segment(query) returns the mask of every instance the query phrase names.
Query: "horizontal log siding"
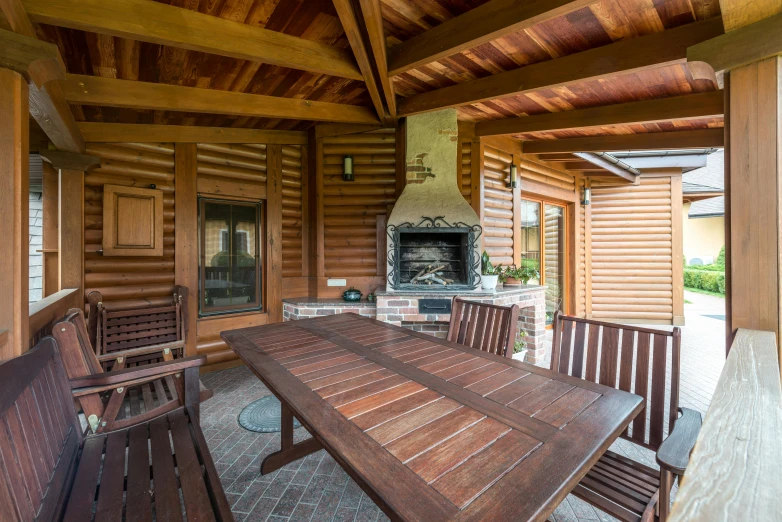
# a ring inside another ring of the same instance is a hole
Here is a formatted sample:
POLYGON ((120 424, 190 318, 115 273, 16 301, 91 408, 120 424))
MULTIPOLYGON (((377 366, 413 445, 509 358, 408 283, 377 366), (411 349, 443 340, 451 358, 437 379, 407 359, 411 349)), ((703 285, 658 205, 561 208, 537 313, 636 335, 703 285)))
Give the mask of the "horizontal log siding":
POLYGON ((471 173, 471 161, 472 143, 470 141, 461 143, 459 154, 461 169, 459 177, 459 183, 461 192, 463 196, 468 203, 472 202, 471 191, 472 178, 471 173))
POLYGON ((671 185, 669 177, 642 177, 639 186, 630 185, 610 188, 594 188, 592 193, 591 232, 592 317, 605 320, 671 322, 673 320, 671 185))
POLYGON ((483 240, 484 248, 489 255, 494 266, 500 264, 507 266, 513 264, 513 194, 508 185, 510 172, 511 155, 487 145, 484 154, 484 207, 483 240))
MULTIPOLYGON (((575 287, 576 295, 575 306, 576 304, 576 315, 583 318, 586 312, 587 290, 587 274, 586 263, 587 259, 586 246, 586 219, 587 207, 583 205, 578 205, 579 209, 576 224, 578 228, 578 243, 576 246, 576 258, 577 262, 575 287)), ((582 193, 584 183, 583 179, 580 183, 579 193, 582 193)))
MULTIPOLYGON (((323 138, 323 175, 322 186, 317 188, 323 196, 324 260, 324 276, 328 278, 347 278, 349 286, 355 280, 358 287, 369 278, 379 278, 375 283, 380 284, 384 278, 378 277, 377 260, 377 216, 387 213, 388 206, 395 202, 396 179, 395 174, 395 134, 392 128, 365 133, 323 138), (342 181, 344 155, 353 155, 355 180, 351 182, 342 181)), ((367 287, 361 287, 362 291, 366 293, 367 287)))
POLYGON ((85 174, 85 214, 84 218, 85 236, 85 295, 94 289, 102 293, 105 304, 109 307, 143 306, 147 304, 157 305, 171 302, 174 284, 174 145, 169 143, 159 144, 87 144, 86 153, 101 158, 101 167, 85 174), (103 216, 103 192, 105 184, 147 188, 152 183, 163 192, 164 215, 163 232, 163 256, 151 257, 103 257, 102 252, 103 216))
MULTIPOLYGON (((200 195, 219 195, 227 198, 234 197, 250 197, 254 189, 265 188, 267 177, 266 144, 213 144, 197 144, 197 176, 200 195)), ((199 319, 197 331, 197 354, 206 356, 208 365, 224 363, 238 359, 235 355, 219 337, 220 329, 213 327, 220 323, 224 329, 238 328, 235 321, 245 321, 246 317, 233 318, 228 316, 217 318, 199 319)), ((197 288, 190 291, 197 292, 197 288)))

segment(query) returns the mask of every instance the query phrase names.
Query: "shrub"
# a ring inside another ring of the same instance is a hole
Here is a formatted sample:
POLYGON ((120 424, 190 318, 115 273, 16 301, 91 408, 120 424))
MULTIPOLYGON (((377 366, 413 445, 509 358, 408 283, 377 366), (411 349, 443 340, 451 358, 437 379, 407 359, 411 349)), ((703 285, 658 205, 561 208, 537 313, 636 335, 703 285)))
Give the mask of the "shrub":
POLYGON ((721 267, 724 272, 725 266, 725 247, 723 246, 719 254, 717 259, 714 264, 717 266, 721 267))
POLYGON ((699 266, 698 269, 690 268, 684 269, 684 287, 700 289, 712 292, 725 294, 725 276, 723 272, 712 270, 701 270, 699 266))

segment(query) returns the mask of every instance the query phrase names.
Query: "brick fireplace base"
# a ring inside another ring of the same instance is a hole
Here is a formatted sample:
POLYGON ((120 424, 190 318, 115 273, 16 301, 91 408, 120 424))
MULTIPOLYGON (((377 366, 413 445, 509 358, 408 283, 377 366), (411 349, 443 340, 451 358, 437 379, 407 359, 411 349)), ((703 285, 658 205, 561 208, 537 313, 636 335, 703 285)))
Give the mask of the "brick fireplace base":
POLYGON ((433 298, 450 299, 457 295, 479 302, 502 305, 518 304, 521 308, 519 328, 528 334, 524 337, 527 347, 526 361, 534 364, 542 361, 546 358, 545 335, 545 287, 537 286, 525 286, 512 289, 508 288, 490 292, 461 292, 457 294, 445 292, 378 292, 376 304, 364 301, 356 303, 345 302, 340 299, 324 299, 302 298, 284 299, 284 320, 296 320, 321 315, 328 315, 340 313, 356 313, 417 331, 444 338, 450 318, 450 314, 419 314, 418 301, 423 298, 433 298))

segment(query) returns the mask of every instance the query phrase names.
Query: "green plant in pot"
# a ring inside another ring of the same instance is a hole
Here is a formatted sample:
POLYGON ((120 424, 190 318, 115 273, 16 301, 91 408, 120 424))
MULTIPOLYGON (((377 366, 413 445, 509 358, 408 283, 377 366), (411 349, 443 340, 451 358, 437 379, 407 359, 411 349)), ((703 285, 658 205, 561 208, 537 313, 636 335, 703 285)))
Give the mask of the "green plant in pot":
POLYGON ((483 290, 493 290, 497 287, 498 281, 503 272, 502 269, 502 265, 494 266, 491 262, 488 253, 484 250, 481 260, 482 267, 481 286, 483 290))
POLYGON ((519 334, 518 338, 514 341, 514 354, 523 354, 520 358, 522 361, 525 358, 527 350, 527 343, 525 339, 527 332, 522 330, 519 334))
POLYGON ((503 274, 505 280, 505 284, 509 286, 515 286, 526 285, 532 279, 540 279, 540 274, 537 268, 530 266, 517 267, 513 265, 504 269, 503 274))

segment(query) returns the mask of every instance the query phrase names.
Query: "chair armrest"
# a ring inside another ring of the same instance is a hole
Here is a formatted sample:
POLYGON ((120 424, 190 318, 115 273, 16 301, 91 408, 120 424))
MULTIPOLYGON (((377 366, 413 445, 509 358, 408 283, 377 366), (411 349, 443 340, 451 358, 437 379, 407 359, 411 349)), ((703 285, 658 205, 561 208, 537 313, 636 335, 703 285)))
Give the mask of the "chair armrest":
POLYGON ((656 455, 656 460, 661 467, 679 476, 683 475, 699 433, 702 423, 702 418, 700 413, 694 410, 686 408, 678 408, 682 416, 676 420, 674 429, 660 446, 656 455))
POLYGON ((181 341, 172 341, 172 342, 151 346, 121 350, 117 350, 98 356, 99 362, 113 361, 120 357, 130 358, 131 357, 151 354, 156 353, 162 353, 164 349, 174 349, 183 347, 184 343, 181 341))
POLYGON ((206 356, 193 356, 184 358, 114 371, 107 373, 103 373, 85 376, 70 380, 71 389, 99 386, 115 387, 118 385, 126 384, 130 381, 149 378, 153 378, 167 374, 177 373, 182 371, 187 368, 202 366, 206 361, 206 356))

